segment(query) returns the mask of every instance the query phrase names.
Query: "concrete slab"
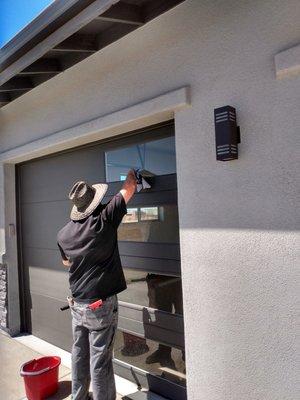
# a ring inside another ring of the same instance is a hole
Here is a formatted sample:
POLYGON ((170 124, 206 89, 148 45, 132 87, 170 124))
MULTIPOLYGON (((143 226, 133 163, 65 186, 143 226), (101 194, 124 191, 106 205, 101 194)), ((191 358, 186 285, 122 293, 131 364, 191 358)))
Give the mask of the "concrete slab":
MULTIPOLYGON (((19 373, 20 367, 24 362, 47 355, 51 354, 52 347, 40 347, 40 353, 27 346, 20 341, 10 337, 0 330, 0 357, 1 361, 0 368, 0 400, 26 400, 23 378, 21 378, 19 373)), ((59 371, 59 391, 54 395, 46 399, 48 400, 71 400, 71 370, 62 364, 59 371)), ((122 396, 118 394, 116 400, 121 400, 122 396)), ((53 354, 57 355, 57 351, 52 351, 53 354)), ((92 390, 90 387, 90 393, 92 390)))
MULTIPOLYGON (((0 332, 0 356, 1 360, 0 375, 0 399, 11 400, 20 400, 26 398, 24 387, 23 378, 21 378, 19 373, 20 367, 23 363, 32 359, 42 357, 43 355, 25 346, 6 335, 0 332)), ((70 374, 70 370, 64 366, 60 366, 60 371, 59 375, 61 380, 70 374)))
POLYGON ((28 334, 21 334, 13 338, 15 340, 37 352, 44 355, 55 354, 61 358, 61 364, 70 369, 71 369, 71 353, 64 350, 52 344, 32 335, 28 334))
MULTIPOLYGON (((60 381, 59 388, 58 392, 54 395, 50 397, 47 398, 47 400, 71 400, 71 393, 70 395, 71 389, 71 374, 66 375, 68 376, 63 377, 60 381)), ((121 400, 124 398, 120 395, 117 395, 116 400, 121 400)), ((92 389, 90 386, 90 393, 92 393, 92 389)))
MULTIPOLYGON (((71 353, 64 350, 43 340, 32 335, 27 334, 23 334, 15 337, 12 339, 39 353, 45 355, 54 354, 60 356, 62 361, 62 365, 63 365, 71 370, 71 353)), ((136 392, 137 385, 119 376, 115 375, 116 387, 119 394, 117 399, 121 399, 123 395, 124 396, 136 392)), ((89 389, 92 391, 92 388, 89 389)))

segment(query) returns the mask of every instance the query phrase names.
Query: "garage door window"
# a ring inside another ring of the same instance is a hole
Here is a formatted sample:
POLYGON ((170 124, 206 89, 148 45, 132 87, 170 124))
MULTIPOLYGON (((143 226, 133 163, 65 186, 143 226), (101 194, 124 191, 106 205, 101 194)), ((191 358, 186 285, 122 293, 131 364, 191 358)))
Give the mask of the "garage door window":
POLYGON ((124 268, 124 270, 127 286, 127 290, 122 292, 118 295, 119 300, 127 303, 138 304, 144 307, 148 307, 174 314, 183 315, 182 298, 181 279, 180 277, 168 276, 155 273, 150 273, 146 271, 140 271, 128 268, 124 268))
POLYGON ((106 172, 106 178, 107 182, 112 182, 124 180, 129 169, 133 168, 138 169, 145 169, 156 175, 166 175, 176 173, 175 141, 174 136, 147 142, 106 152, 105 154, 106 172))
POLYGON ((123 332, 117 329, 114 348, 114 355, 117 359, 160 377, 167 379, 179 385, 185 386, 186 382, 185 365, 185 355, 184 351, 158 342, 140 337, 131 333, 123 332))
POLYGON ((118 239, 121 241, 150 242, 155 243, 179 243, 179 231, 178 210, 176 204, 165 204, 167 205, 147 207, 129 208, 128 213, 123 219, 118 231, 118 239))

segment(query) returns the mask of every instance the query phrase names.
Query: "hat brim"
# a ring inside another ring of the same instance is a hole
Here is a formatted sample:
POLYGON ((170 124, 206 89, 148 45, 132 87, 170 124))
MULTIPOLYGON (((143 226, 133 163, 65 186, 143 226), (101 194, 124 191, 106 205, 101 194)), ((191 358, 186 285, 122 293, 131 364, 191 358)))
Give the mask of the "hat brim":
POLYGON ((81 220, 87 217, 92 214, 94 210, 95 210, 102 200, 107 192, 108 186, 107 184, 102 183, 100 184, 95 184, 91 186, 95 189, 95 194, 93 199, 89 205, 87 207, 83 208, 79 208, 75 205, 73 206, 70 214, 70 218, 75 221, 81 220))

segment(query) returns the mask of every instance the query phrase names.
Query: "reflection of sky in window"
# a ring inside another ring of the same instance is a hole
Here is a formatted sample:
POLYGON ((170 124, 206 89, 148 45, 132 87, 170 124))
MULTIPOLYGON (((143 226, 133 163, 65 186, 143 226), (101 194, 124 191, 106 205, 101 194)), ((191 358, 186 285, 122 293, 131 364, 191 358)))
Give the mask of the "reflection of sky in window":
POLYGON ((132 168, 136 168, 145 169, 156 175, 164 175, 171 174, 176 172, 175 143, 174 137, 170 137, 137 145, 112 151, 106 153, 106 162, 107 182, 122 180, 122 177, 132 168))
POLYGON ((35 18, 47 7, 54 1, 52 0, 0 0, 0 48, 6 44, 10 40, 21 30, 27 25, 35 18))

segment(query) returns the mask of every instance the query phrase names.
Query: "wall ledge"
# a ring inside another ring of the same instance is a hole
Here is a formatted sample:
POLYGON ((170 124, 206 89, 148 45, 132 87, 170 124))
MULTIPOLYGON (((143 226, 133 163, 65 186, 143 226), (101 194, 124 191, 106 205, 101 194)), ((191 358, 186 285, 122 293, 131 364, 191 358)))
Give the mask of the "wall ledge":
POLYGON ((299 44, 291 48, 276 54, 274 58, 275 62, 276 78, 278 79, 282 79, 294 76, 300 75, 300 44, 299 44))
POLYGON ((174 113, 190 105, 190 88, 185 86, 138 103, 128 107, 71 127, 6 151, 0 154, 0 162, 14 164, 68 149, 95 141, 115 136, 127 132, 142 128, 174 118, 174 113))

